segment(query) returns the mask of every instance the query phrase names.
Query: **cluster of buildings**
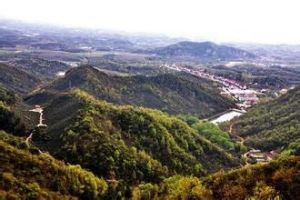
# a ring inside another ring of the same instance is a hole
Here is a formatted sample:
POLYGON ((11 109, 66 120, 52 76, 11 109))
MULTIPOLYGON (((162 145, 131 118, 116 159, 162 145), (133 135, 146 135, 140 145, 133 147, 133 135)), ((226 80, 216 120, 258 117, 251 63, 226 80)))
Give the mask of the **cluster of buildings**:
POLYGON ((240 103, 236 104, 240 107, 239 108, 243 109, 251 107, 251 106, 256 104, 259 102, 258 93, 258 92, 252 89, 248 89, 230 88, 225 88, 223 87, 221 94, 221 95, 225 96, 232 97, 240 103))
POLYGON ((233 98, 239 102, 238 104, 239 108, 244 109, 258 103, 259 99, 257 96, 258 92, 252 89, 248 89, 247 86, 246 86, 242 84, 237 81, 229 79, 219 76, 212 75, 206 72, 202 69, 191 69, 173 64, 171 65, 165 64, 164 67, 177 71, 181 71, 189 73, 199 77, 202 78, 217 82, 223 85, 221 95, 225 96, 229 98, 233 98))
POLYGON ((254 160, 258 163, 262 163, 270 161, 271 159, 277 154, 273 151, 265 153, 261 152, 261 150, 253 149, 244 154, 244 157, 250 159, 254 160))

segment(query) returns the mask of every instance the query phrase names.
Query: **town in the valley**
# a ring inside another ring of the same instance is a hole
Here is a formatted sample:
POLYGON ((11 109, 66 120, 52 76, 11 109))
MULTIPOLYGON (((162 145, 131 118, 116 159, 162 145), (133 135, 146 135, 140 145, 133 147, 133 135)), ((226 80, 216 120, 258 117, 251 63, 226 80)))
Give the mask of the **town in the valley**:
MULTIPOLYGON (((263 89, 259 90, 250 88, 246 85, 242 84, 235 80, 228 79, 223 77, 214 75, 207 73, 204 69, 198 68, 198 69, 181 66, 177 64, 165 64, 161 67, 169 68, 168 69, 181 72, 185 72, 201 78, 207 79, 219 83, 221 86, 221 95, 232 99, 236 101, 237 108, 233 108, 226 111, 218 114, 207 119, 211 122, 217 125, 217 124, 229 121, 234 118, 242 115, 247 112, 247 109, 259 102, 259 94, 263 93, 268 89, 263 89)), ((264 152, 258 149, 250 148, 250 150, 241 156, 246 160, 250 160, 254 163, 264 163, 270 161, 276 155, 276 151, 264 152)), ((240 137, 235 135, 230 136, 244 143, 244 139, 240 137)), ((282 89, 281 93, 285 93, 287 91, 282 89)), ((247 161, 246 164, 250 164, 247 161)))

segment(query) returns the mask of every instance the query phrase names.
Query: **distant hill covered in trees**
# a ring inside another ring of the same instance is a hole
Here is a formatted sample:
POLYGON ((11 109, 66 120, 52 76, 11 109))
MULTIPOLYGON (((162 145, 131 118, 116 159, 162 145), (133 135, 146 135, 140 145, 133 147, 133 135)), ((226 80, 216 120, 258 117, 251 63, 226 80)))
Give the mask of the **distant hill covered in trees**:
POLYGON ((90 66, 80 66, 82 67, 74 68, 67 72, 64 78, 58 79, 45 89, 50 92, 65 91, 76 88, 79 88, 86 91, 100 99, 119 104, 128 104, 158 109, 173 114, 190 114, 197 115, 201 117, 206 117, 226 110, 235 106, 233 102, 221 96, 218 92, 218 88, 213 82, 202 79, 186 74, 163 74, 155 76, 131 76, 125 77, 108 75, 90 66))

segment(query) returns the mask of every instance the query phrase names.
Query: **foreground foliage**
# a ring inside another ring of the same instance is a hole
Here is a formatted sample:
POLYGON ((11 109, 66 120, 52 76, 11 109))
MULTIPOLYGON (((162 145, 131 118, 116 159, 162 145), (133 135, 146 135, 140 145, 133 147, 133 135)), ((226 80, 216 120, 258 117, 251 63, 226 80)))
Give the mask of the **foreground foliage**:
POLYGON ((142 184, 134 188, 132 193, 135 200, 166 199, 199 199, 208 200, 212 199, 221 200, 221 199, 228 200, 235 199, 239 200, 248 199, 257 199, 261 200, 278 199, 286 199, 297 200, 300 194, 300 157, 290 157, 264 164, 244 167, 240 169, 234 170, 227 172, 222 171, 212 175, 202 180, 202 181, 195 177, 185 177, 177 176, 166 179, 159 184, 142 184))
POLYGON ((74 199, 77 197, 84 199, 98 199, 104 196, 108 186, 105 181, 96 177, 91 173, 84 170, 79 166, 68 165, 63 162, 56 160, 46 153, 39 153, 37 148, 32 147, 21 139, 10 135, 2 131, 0 133, 0 158, 1 162, 0 169, 1 173, 0 180, 0 198, 15 199, 74 199))

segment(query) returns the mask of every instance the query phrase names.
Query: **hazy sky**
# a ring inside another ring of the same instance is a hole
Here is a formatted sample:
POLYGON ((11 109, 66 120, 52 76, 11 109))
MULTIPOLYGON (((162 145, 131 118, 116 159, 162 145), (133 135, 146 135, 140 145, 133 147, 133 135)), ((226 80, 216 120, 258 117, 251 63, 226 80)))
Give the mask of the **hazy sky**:
POLYGON ((134 32, 163 33, 172 36, 179 36, 202 39, 207 39, 219 42, 228 42, 232 41, 239 42, 282 43, 300 43, 300 0, 0 0, 0 17, 19 19, 27 21, 43 22, 62 25, 86 27, 134 32))

